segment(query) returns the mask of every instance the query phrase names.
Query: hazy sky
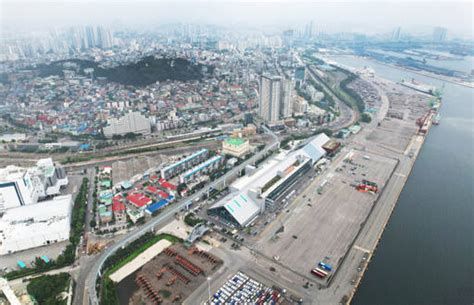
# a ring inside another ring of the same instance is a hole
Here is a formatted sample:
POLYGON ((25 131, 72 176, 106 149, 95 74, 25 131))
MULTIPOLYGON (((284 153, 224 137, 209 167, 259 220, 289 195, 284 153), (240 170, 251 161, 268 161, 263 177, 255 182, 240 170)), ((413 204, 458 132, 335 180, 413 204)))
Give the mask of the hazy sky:
POLYGON ((250 0, 234 1, 230 0, 212 1, 201 0, 149 1, 102 0, 84 1, 74 0, 52 1, 0 0, 1 26, 3 30, 26 28, 33 29, 66 25, 97 24, 109 25, 115 22, 120 22, 125 25, 149 25, 170 22, 205 22, 211 24, 238 26, 244 25, 257 27, 272 26, 299 27, 310 20, 314 20, 316 28, 328 32, 345 31, 373 33, 390 31, 397 26, 401 26, 403 31, 430 33, 432 25, 447 27, 451 35, 473 38, 473 1, 395 1, 391 0, 367 1, 290 1, 250 0))

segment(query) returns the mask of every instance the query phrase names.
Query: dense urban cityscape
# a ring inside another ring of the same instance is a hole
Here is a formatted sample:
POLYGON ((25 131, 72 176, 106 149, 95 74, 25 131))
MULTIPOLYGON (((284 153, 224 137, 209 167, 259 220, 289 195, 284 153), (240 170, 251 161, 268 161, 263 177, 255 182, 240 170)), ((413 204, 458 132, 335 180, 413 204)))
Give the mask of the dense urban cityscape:
MULTIPOLYGON (((0 61, 0 304, 136 305, 141 304, 472 304, 472 239, 451 245, 454 258, 430 258, 438 264, 449 265, 451 260, 467 266, 453 282, 428 293, 419 281, 434 288, 445 274, 439 265, 430 265, 434 273, 410 265, 445 249, 424 245, 423 240, 434 239, 440 248, 444 240, 426 236, 420 224, 433 219, 427 230, 438 231, 437 223, 449 234, 472 231, 472 183, 473 149, 472 127, 474 75, 474 41, 471 27, 467 34, 451 29, 448 21, 414 30, 404 23, 382 31, 332 30, 317 18, 300 18, 298 22, 266 26, 246 25, 236 26, 181 20, 177 11, 175 22, 158 22, 145 27, 100 21, 54 25, 32 30, 17 29, 2 21, 0 61), (402 224, 400 213, 417 213, 416 204, 426 204, 414 223, 402 224), (381 262, 394 247, 399 249, 390 270, 381 262), (458 152, 442 153, 426 162, 427 153, 456 146, 458 152), (414 195, 431 186, 438 195, 416 199, 414 195), (450 212, 454 224, 440 225, 450 212), (394 233, 397 227, 411 227, 412 231, 394 233), (403 237, 407 244, 389 243, 403 237), (472 181, 456 186, 452 181, 472 181), (390 284, 406 281, 407 287, 390 284), (421 234, 415 242, 406 240, 421 234)), ((25 4, 5 4, 5 16, 17 5, 21 10, 25 4)), ((461 15, 472 23, 472 3, 462 3, 471 9, 471 14, 461 15)), ((256 16, 269 17, 255 7, 256 16)), ((227 11, 229 18, 243 13, 227 11)))

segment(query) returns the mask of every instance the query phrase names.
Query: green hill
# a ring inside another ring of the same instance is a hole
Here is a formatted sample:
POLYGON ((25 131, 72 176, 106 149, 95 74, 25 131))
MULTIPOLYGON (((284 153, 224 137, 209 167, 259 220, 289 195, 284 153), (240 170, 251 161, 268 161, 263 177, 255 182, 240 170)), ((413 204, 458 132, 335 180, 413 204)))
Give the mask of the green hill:
POLYGON ((79 75, 84 75, 84 69, 89 68, 94 68, 94 77, 105 77, 110 81, 119 83, 124 85, 141 86, 146 86, 154 83, 157 81, 172 80, 185 81, 202 79, 208 73, 213 73, 213 67, 200 64, 194 64, 187 60, 182 58, 160 58, 158 59, 153 56, 148 56, 137 62, 110 68, 102 68, 97 63, 90 61, 73 59, 69 60, 57 61, 47 65, 41 65, 38 67, 40 76, 45 77, 52 75, 63 76, 63 70, 75 70, 79 75))

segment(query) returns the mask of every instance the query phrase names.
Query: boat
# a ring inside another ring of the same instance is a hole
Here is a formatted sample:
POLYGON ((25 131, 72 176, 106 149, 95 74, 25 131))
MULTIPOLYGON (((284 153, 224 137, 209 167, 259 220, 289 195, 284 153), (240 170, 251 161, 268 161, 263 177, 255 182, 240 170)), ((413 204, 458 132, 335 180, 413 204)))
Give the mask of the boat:
POLYGON ((404 86, 429 95, 437 96, 438 92, 436 87, 426 84, 424 84, 413 79, 410 81, 406 81, 402 79, 399 83, 400 84, 404 86))
POLYGON ((440 120, 441 118, 440 114, 436 114, 436 115, 432 120, 433 125, 438 125, 440 124, 440 120))

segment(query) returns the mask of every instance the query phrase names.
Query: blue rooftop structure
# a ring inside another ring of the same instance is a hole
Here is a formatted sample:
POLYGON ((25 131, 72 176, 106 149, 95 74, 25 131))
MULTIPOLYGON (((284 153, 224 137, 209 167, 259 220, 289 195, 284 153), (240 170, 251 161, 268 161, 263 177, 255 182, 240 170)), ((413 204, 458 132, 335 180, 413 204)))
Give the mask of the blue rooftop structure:
POLYGON ((84 143, 79 146, 79 150, 86 151, 86 150, 90 150, 90 146, 92 146, 88 143, 84 143))
POLYGON ((149 214, 151 214, 155 212, 165 206, 169 203, 169 201, 165 199, 163 199, 159 201, 150 205, 146 210, 149 214))

